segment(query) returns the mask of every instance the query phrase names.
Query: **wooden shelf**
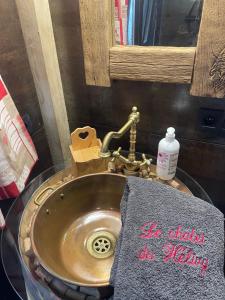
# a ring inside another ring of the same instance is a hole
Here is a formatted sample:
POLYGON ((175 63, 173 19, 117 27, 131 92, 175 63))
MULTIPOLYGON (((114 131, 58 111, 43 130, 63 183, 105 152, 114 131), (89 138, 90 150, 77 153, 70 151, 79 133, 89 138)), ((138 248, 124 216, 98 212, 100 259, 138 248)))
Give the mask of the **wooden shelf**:
POLYGON ((155 46, 151 47, 143 46, 115 46, 110 49, 110 78, 114 79, 144 81, 153 81, 173 83, 191 83, 194 60, 196 48, 194 47, 161 47, 155 46))

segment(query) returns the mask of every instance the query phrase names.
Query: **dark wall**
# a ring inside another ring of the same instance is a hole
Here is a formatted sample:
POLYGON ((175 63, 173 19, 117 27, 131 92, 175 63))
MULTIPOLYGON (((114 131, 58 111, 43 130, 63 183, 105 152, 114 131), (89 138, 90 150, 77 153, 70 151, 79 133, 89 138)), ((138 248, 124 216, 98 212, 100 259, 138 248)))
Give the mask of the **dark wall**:
MULTIPOLYGON (((61 0, 50 0, 55 35, 67 105, 71 130, 79 126, 90 125, 96 128, 101 139, 108 130, 116 130, 126 121, 133 105, 137 105, 141 113, 141 119, 138 128, 138 135, 137 150, 156 155, 158 142, 163 137, 168 126, 175 126, 177 137, 181 143, 181 150, 179 160, 179 166, 185 170, 201 183, 213 198, 219 208, 223 209, 225 201, 225 162, 223 158, 225 153, 225 143, 224 132, 207 131, 202 129, 200 125, 199 114, 200 108, 210 108, 225 111, 225 101, 216 99, 192 97, 188 94, 190 86, 140 82, 113 81, 111 88, 91 87, 85 85, 84 77, 82 49, 79 14, 79 1, 69 0, 63 1, 63 6, 61 0)), ((117 141, 115 147, 122 144, 125 149, 128 145, 128 135, 121 141, 117 141)), ((225 115, 222 111, 223 119, 225 115)))

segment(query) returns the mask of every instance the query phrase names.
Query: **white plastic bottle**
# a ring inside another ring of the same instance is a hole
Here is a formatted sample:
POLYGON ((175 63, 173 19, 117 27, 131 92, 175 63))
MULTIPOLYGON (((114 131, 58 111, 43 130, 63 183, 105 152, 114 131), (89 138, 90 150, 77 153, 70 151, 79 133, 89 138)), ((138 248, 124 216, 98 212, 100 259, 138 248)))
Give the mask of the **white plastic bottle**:
POLYGON ((179 152, 180 146, 179 142, 175 139, 175 130, 172 126, 167 129, 166 137, 162 139, 159 143, 158 150, 157 162, 157 166, 156 171, 159 178, 164 180, 168 180, 172 179, 175 175, 176 171, 179 152))

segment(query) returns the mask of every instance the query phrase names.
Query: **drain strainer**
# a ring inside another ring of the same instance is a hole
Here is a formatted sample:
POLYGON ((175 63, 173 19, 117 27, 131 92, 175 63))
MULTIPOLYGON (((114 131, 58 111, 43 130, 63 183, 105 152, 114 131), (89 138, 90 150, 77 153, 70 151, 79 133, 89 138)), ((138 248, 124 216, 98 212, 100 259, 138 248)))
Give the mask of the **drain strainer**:
POLYGON ((114 235, 106 231, 99 231, 92 234, 87 241, 87 249, 90 255, 91 254, 93 257, 98 258, 107 258, 114 254, 114 252, 116 241, 114 235))

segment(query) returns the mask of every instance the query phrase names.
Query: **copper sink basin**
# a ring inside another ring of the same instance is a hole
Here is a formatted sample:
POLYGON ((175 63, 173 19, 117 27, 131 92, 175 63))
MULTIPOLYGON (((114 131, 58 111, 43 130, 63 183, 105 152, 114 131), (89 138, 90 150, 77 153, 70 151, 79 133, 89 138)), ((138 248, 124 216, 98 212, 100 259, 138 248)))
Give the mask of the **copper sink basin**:
POLYGON ((95 174, 77 178, 65 184, 56 190, 52 192, 40 207, 32 222, 31 235, 31 241, 33 250, 36 257, 42 266, 52 275, 68 283, 83 286, 101 286, 108 285, 111 267, 113 262, 113 257, 116 241, 118 237, 121 226, 120 213, 120 203, 125 183, 125 177, 121 175, 111 174, 95 174))

